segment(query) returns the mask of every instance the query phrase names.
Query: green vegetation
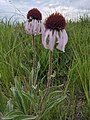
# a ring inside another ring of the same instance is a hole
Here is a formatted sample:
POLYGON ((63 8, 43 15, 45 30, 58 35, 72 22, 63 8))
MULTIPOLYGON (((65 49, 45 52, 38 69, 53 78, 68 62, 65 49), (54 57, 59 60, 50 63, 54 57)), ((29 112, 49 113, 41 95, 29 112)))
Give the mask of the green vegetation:
POLYGON ((4 23, 3 20, 0 24, 0 111, 3 115, 3 120, 89 120, 90 116, 90 63, 89 59, 90 51, 90 21, 88 17, 80 18, 80 20, 76 22, 68 21, 67 26, 67 31, 69 38, 68 44, 66 46, 65 53, 61 52, 54 48, 53 55, 53 73, 51 77, 52 79, 52 84, 50 88, 47 88, 47 74, 49 61, 48 60, 48 50, 44 49, 41 40, 41 36, 35 36, 35 40, 37 55, 37 67, 33 75, 32 63, 33 61, 31 37, 25 33, 23 24, 11 25, 10 22, 4 23), (34 75, 34 80, 32 79, 34 75))

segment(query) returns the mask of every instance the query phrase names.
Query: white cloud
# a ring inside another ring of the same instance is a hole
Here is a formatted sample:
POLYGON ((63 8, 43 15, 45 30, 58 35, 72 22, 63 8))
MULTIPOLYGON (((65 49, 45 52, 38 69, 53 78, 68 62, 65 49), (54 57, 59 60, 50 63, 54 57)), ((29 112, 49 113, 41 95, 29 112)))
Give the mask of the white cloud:
POLYGON ((79 9, 90 9, 90 0, 71 0, 71 6, 75 7, 79 9))
POLYGON ((28 11, 29 10, 34 7, 37 7, 43 14, 43 18, 44 18, 49 14, 56 10, 60 12, 65 16, 67 16, 67 20, 69 18, 74 18, 80 15, 81 14, 86 13, 88 10, 89 15, 90 13, 90 2, 89 2, 90 0, 0 0, 0 16, 2 16, 2 14, 7 16, 9 16, 16 13, 16 14, 20 14, 26 16, 26 15, 28 11), (7 15, 5 14, 8 13, 7 15), (13 14, 8 14, 11 13, 13 14))
POLYGON ((10 1, 11 0, 0 0, 0 5, 9 5, 10 1))

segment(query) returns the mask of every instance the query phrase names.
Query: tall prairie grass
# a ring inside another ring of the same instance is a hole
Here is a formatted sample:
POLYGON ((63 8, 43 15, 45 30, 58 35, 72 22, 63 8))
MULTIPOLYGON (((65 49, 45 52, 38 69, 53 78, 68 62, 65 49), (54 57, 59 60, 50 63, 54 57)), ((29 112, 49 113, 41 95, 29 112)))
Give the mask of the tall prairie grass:
POLYGON ((88 120, 90 117, 90 62, 89 58, 90 52, 90 22, 89 17, 81 18, 78 22, 68 21, 67 24, 67 31, 69 39, 65 49, 65 53, 63 53, 55 49, 54 48, 53 55, 53 72, 51 76, 52 82, 51 87, 48 89, 46 85, 47 81, 47 74, 49 61, 48 60, 48 50, 44 49, 41 40, 41 36, 36 36, 35 39, 36 50, 37 54, 36 59, 37 57, 37 62, 36 73, 33 74, 32 64, 33 64, 32 44, 31 37, 25 33, 23 24, 10 25, 10 22, 5 23, 1 20, 0 27, 0 111, 3 115, 3 120, 30 120, 32 119, 39 120, 88 120), (33 84, 33 75, 35 79, 33 84))

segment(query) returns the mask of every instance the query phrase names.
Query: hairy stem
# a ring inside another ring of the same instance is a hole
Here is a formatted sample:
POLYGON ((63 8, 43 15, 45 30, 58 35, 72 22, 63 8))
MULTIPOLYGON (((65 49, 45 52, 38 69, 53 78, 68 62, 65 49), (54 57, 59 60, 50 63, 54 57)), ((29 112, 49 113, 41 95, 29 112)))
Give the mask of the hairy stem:
POLYGON ((36 51, 35 44, 34 35, 32 35, 32 43, 33 55, 33 82, 32 80, 34 86, 35 82, 34 81, 35 81, 35 77, 36 65, 36 51))
POLYGON ((51 77, 52 71, 52 67, 53 55, 52 51, 48 51, 50 52, 49 55, 49 68, 48 72, 48 76, 47 80, 48 78, 47 85, 49 88, 51 84, 51 77))

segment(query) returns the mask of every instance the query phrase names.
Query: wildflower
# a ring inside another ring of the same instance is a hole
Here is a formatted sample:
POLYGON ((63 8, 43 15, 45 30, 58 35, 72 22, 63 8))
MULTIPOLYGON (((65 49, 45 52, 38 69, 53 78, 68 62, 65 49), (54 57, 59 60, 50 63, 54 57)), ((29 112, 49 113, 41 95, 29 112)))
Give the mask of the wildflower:
POLYGON ((68 40, 68 37, 65 29, 66 25, 66 23, 65 19, 61 14, 56 12, 56 13, 51 14, 46 20, 44 27, 44 30, 42 36, 42 42, 44 46, 46 49, 50 49, 52 52, 56 42, 57 44, 58 42, 57 49, 58 49, 64 52, 65 52, 65 46, 68 40), (47 40, 48 38, 49 42, 47 44, 47 40))
POLYGON ((27 16, 27 20, 25 24, 25 29, 28 34, 33 35, 40 34, 41 29, 41 25, 42 15, 40 11, 36 8, 34 8, 29 11, 28 12, 27 16))
POLYGON ((56 12, 56 13, 51 14, 46 20, 43 28, 42 35, 42 43, 46 49, 49 49, 49 67, 47 81, 48 79, 47 84, 47 86, 50 87, 51 83, 52 68, 53 52, 53 50, 56 42, 58 45, 57 44, 57 49, 58 49, 64 52, 65 52, 65 46, 68 40, 68 37, 65 29, 66 25, 66 23, 65 19, 61 14, 56 12), (47 40, 48 38, 48 42, 47 40))
MULTIPOLYGON (((27 16, 27 20, 25 24, 25 29, 26 33, 32 36, 32 44, 33 58, 33 67, 32 68, 35 75, 36 71, 36 62, 37 64, 36 57, 36 52, 35 41, 34 37, 35 39, 35 35, 40 34, 41 34, 41 28, 42 24, 41 19, 42 21, 42 15, 40 11, 36 8, 32 8, 34 9, 29 10, 27 16)), ((33 85, 35 82, 35 77, 36 77, 34 74, 33 79, 33 85)))

